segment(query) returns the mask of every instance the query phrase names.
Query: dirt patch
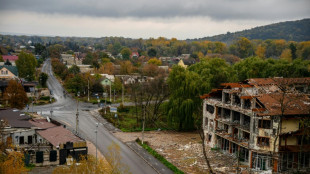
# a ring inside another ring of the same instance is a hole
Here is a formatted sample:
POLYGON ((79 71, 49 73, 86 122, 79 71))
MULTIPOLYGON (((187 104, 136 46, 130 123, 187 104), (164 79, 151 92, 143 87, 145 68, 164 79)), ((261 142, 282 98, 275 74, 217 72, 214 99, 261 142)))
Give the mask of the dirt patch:
MULTIPOLYGON (((145 133, 144 137, 151 147, 180 169, 188 174, 207 173, 207 165, 203 157, 201 140, 199 134, 195 132, 188 133, 167 131, 151 131, 145 133)), ((232 155, 228 154, 224 154, 219 151, 212 150, 207 146, 207 152, 210 159, 211 166, 218 173, 226 173, 235 172, 236 160, 232 155)), ((125 142, 133 141, 139 137, 141 140, 142 135, 141 133, 133 132, 117 132, 113 134, 120 139, 125 142)))

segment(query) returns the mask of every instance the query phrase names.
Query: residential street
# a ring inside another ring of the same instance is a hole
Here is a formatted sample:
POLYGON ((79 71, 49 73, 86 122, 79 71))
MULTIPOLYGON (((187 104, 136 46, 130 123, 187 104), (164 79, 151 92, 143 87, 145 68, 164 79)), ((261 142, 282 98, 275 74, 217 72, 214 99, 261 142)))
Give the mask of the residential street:
MULTIPOLYGON (((50 59, 48 59, 43 66, 42 71, 48 74, 49 76, 47 83, 48 87, 52 92, 53 97, 57 100, 55 103, 47 105, 41 106, 37 106, 33 107, 33 111, 38 113, 42 112, 42 116, 51 116, 50 111, 53 109, 52 118, 66 125, 70 130, 75 130, 76 121, 77 101, 69 97, 64 97, 63 93, 64 89, 58 81, 54 76, 51 68, 50 59)), ((98 149, 104 154, 108 154, 108 147, 114 142, 120 146, 121 162, 127 165, 131 173, 136 174, 146 174, 158 173, 141 158, 126 145, 116 138, 103 126, 99 125, 98 131, 97 138, 98 149)), ((96 136, 95 132, 97 120, 91 116, 90 110, 98 109, 97 105, 87 103, 79 102, 78 106, 79 110, 79 135, 89 141, 96 143, 96 136)), ((30 106, 30 110, 32 110, 32 106, 30 106)))

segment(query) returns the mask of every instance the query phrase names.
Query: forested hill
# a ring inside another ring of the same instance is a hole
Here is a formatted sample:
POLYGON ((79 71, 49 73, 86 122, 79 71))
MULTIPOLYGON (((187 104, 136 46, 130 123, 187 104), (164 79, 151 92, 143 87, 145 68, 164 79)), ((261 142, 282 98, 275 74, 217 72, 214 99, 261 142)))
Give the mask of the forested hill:
POLYGON ((191 39, 187 41, 201 40, 220 41, 226 43, 232 43, 232 41, 236 40, 241 37, 245 37, 249 39, 259 39, 263 40, 272 39, 283 39, 289 41, 309 41, 310 39, 310 19, 302 19, 304 20, 290 21, 277 23, 264 26, 257 27, 247 30, 245 30, 233 33, 227 32, 227 34, 223 34, 210 37, 206 37, 198 39, 191 39))

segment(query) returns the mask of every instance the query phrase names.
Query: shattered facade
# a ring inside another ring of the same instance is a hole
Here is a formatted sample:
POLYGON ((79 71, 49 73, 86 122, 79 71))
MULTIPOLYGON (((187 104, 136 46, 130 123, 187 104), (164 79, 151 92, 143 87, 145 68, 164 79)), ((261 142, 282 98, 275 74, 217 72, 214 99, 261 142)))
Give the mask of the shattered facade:
POLYGON ((223 151, 236 154, 243 165, 247 165, 251 168, 257 170, 272 170, 275 172, 282 172, 297 168, 305 170, 310 169, 310 144, 309 135, 306 135, 306 129, 309 133, 309 124, 307 128, 301 123, 310 120, 310 100, 309 96, 310 92, 310 78, 259 78, 255 79, 249 79, 245 81, 237 83, 222 83, 220 88, 211 90, 211 92, 200 97, 204 99, 203 106, 203 127, 206 139, 206 143, 213 148, 217 148, 223 151))

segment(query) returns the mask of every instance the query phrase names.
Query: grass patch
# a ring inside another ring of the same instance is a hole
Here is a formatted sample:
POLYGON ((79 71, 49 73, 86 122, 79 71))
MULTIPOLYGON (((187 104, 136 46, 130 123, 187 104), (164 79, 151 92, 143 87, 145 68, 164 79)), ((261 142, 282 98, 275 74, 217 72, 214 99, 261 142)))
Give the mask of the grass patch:
POLYGON ((34 168, 35 168, 35 164, 30 163, 30 164, 25 166, 26 169, 30 171, 31 170, 34 168))
POLYGON ((159 154, 149 146, 148 147, 147 143, 142 144, 139 138, 138 140, 137 138, 136 142, 142 147, 146 150, 153 156, 157 159, 162 163, 176 174, 184 174, 184 172, 179 169, 171 163, 164 158, 164 157, 159 154))
MULTIPOLYGON (((111 113, 109 112, 109 108, 107 108, 106 115, 104 109, 100 111, 102 117, 106 119, 107 121, 111 123, 116 127, 124 132, 135 132, 142 131, 142 129, 141 108, 137 108, 138 116, 138 118, 137 118, 135 106, 122 106, 121 104, 121 106, 117 108, 117 117, 115 117, 115 113, 111 113)), ((155 122, 149 122, 147 121, 145 125, 145 131, 158 130, 158 129, 165 130, 167 130, 159 125, 164 125, 164 123, 165 123, 163 119, 159 119, 155 122)))

